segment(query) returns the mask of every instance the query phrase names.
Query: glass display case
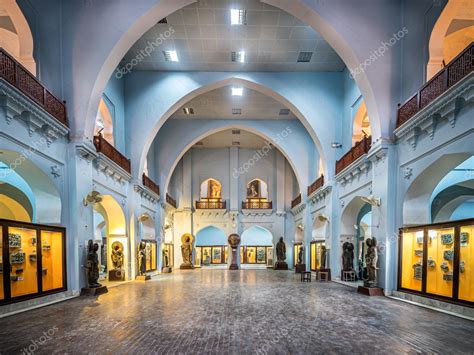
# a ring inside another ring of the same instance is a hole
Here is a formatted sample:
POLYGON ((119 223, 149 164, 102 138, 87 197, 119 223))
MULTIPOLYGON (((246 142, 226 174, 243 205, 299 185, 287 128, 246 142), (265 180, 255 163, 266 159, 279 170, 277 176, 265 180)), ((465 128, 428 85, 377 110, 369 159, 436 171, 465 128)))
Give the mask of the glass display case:
POLYGON ((0 229, 2 241, 0 245, 0 274, 1 280, 0 303, 12 302, 40 296, 44 294, 62 291, 66 289, 65 228, 48 226, 5 220, 0 220, 0 229))
POLYGON ((273 246, 241 246, 241 252, 240 254, 241 264, 247 264, 268 265, 270 259, 273 264, 273 246))
POLYGON ((199 261, 199 266, 206 266, 220 264, 226 264, 228 255, 228 246, 201 246, 196 248, 196 252, 195 263, 197 265, 199 261))
POLYGON ((311 262, 310 265, 311 271, 315 271, 320 269, 321 268, 325 268, 325 265, 321 265, 322 261, 322 247, 325 247, 325 242, 323 241, 312 241, 310 244, 310 258, 311 262))
MULTIPOLYGON (((294 245, 293 250, 294 248, 293 255, 294 264, 295 266, 298 262, 298 258, 299 252, 302 246, 302 243, 294 243, 294 245)), ((304 257, 303 259, 303 265, 304 263, 304 257)))
POLYGON ((156 271, 157 269, 157 242, 153 240, 142 240, 143 243, 145 243, 145 254, 146 272, 156 271))
POLYGON ((398 286, 400 290, 418 293, 431 297, 462 303, 474 304, 474 284, 472 262, 471 260, 474 256, 474 250, 470 238, 473 232, 474 219, 418 226, 400 229, 399 254, 399 269, 398 286))
POLYGON ((173 268, 174 264, 174 245, 171 243, 164 243, 162 246, 162 268, 167 267, 173 268))

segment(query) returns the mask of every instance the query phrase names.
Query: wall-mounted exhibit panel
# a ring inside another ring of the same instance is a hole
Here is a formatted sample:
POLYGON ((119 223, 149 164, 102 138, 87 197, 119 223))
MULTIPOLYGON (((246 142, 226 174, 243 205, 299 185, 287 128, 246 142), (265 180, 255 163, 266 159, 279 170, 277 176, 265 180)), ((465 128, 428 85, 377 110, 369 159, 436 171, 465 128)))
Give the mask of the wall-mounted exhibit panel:
POLYGON ((467 304, 474 306, 474 280, 473 275, 474 249, 472 241, 472 236, 474 232, 474 219, 444 223, 409 227, 400 229, 399 252, 399 267, 398 288, 403 291, 414 292, 438 299, 467 304))
POLYGON ((326 267, 326 266, 322 264, 325 263, 325 251, 324 253, 325 246, 325 242, 323 241, 312 241, 310 244, 310 256, 311 262, 310 267, 311 265, 311 271, 315 271, 326 267))
POLYGON ((8 303, 66 290, 65 230, 64 228, 5 220, 0 220, 0 236, 3 240, 0 244, 0 303, 8 303))
POLYGON ((273 246, 241 246, 240 254, 240 258, 241 264, 251 264, 272 266, 273 262, 273 246))

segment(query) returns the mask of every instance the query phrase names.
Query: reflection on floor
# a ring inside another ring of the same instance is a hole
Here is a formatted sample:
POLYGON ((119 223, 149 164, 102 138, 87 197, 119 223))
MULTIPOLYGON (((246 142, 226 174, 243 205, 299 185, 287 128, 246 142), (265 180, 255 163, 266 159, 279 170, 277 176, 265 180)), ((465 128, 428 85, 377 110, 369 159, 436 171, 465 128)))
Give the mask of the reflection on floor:
POLYGON ((352 288, 329 282, 300 283, 300 276, 291 271, 255 270, 236 271, 218 270, 193 270, 160 276, 145 283, 134 282, 115 287, 97 299, 79 298, 0 320, 0 349, 2 353, 18 353, 36 342, 35 354, 56 353, 144 354, 155 353, 310 353, 407 353, 424 352, 445 353, 470 352, 473 348, 474 323, 469 321, 382 297, 370 298, 359 294, 352 288))

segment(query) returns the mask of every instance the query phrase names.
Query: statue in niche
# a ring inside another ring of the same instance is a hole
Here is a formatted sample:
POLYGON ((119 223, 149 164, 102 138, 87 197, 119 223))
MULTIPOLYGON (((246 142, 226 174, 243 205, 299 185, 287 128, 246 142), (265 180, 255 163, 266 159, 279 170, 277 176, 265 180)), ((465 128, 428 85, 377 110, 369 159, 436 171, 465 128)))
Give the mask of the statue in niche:
POLYGON ((89 288, 97 288, 103 286, 98 282, 99 276, 99 264, 98 253, 99 245, 91 240, 88 241, 87 258, 86 263, 87 277, 89 288))
POLYGON ((191 234, 184 234, 181 238, 182 246, 181 244, 181 249, 183 262, 180 267, 180 269, 193 269, 192 260, 192 254, 193 248, 192 241, 193 243, 193 238, 191 234))
POLYGON ((326 248, 323 244, 321 247, 321 255, 320 268, 322 269, 326 268, 326 264, 327 252, 326 248))
POLYGON ((368 276, 364 284, 365 287, 376 287, 376 271, 377 267, 378 255, 376 244, 376 238, 368 238, 366 241, 367 249, 365 259, 367 268, 368 276))
POLYGON ((208 182, 208 197, 213 198, 221 198, 221 188, 220 184, 216 181, 212 179, 211 178, 208 182))
POLYGON ((138 275, 145 275, 146 273, 146 245, 144 242, 140 242, 139 245, 137 256, 138 266, 138 275))
POLYGON ((169 267, 169 258, 168 251, 169 250, 165 249, 163 251, 163 267, 169 267))
POLYGON ((286 246, 283 240, 283 237, 280 237, 279 241, 276 246, 277 257, 277 261, 280 262, 285 262, 286 258, 286 246))
POLYGON ((304 262, 303 263, 304 255, 304 248, 302 245, 299 249, 298 258, 298 264, 303 264, 304 262))
POLYGON ((123 245, 120 241, 115 241, 112 245, 112 251, 111 258, 113 266, 115 270, 120 270, 122 269, 124 260, 123 245))
POLYGON ((259 182, 258 180, 254 180, 250 182, 247 189, 247 198, 259 198, 260 196, 260 189, 259 182))
POLYGON ((353 269, 354 250, 354 246, 353 244, 349 242, 345 242, 343 245, 342 261, 343 265, 343 271, 352 271, 353 269))

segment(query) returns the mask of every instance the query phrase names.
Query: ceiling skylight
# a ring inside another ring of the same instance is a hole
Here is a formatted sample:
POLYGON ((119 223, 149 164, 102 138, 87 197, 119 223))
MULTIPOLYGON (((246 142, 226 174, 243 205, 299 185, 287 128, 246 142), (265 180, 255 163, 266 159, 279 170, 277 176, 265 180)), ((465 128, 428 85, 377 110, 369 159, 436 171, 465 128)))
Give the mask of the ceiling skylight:
POLYGON ((231 9, 231 25, 246 25, 247 23, 246 14, 246 10, 240 9, 231 9))
POLYGON ((232 87, 232 96, 242 96, 243 94, 243 88, 232 87))
POLYGON ((244 63, 245 61, 245 51, 233 51, 231 54, 232 63, 233 62, 237 62, 244 63))
POLYGON ((166 61, 177 62, 179 61, 177 53, 175 50, 171 50, 173 51, 163 51, 164 56, 166 61))

